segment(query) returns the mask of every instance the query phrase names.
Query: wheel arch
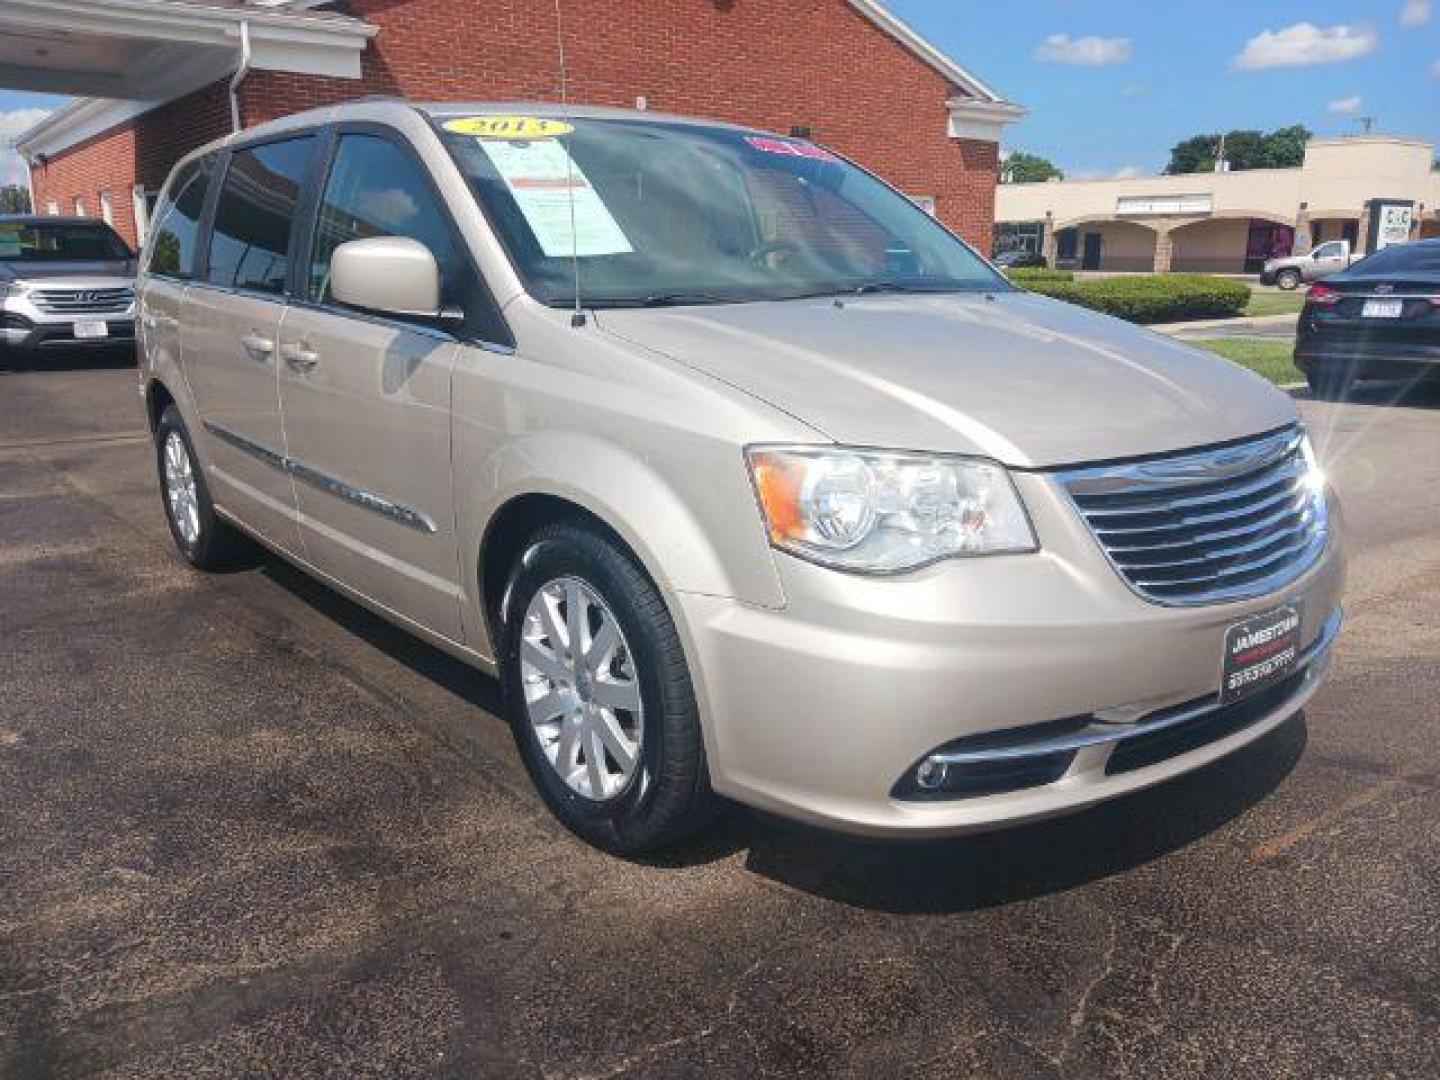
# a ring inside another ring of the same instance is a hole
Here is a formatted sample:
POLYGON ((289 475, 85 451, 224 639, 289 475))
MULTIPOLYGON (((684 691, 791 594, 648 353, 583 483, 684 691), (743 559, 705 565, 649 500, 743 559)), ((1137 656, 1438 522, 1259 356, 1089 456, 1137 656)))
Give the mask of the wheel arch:
POLYGON ((547 525, 571 522, 583 525, 599 533, 630 556, 653 585, 656 579, 643 560, 621 533, 595 512, 568 498, 546 492, 534 491, 516 494, 498 508, 488 523, 481 540, 477 570, 481 611, 491 642, 498 640, 501 620, 501 603, 506 582, 528 539, 547 525))
POLYGON ((767 606, 780 607, 784 598, 759 515, 739 519, 732 510, 739 500, 752 507, 754 498, 740 462, 733 477, 706 485, 711 490, 675 486, 648 459, 606 439, 551 431, 520 440, 493 457, 464 470, 484 486, 460 493, 461 536, 471 538, 465 546, 473 553, 467 590, 472 600, 469 616, 482 650, 494 645, 498 604, 507 576, 525 538, 550 521, 573 519, 588 522, 629 553, 666 600, 677 623, 681 623, 676 594, 693 593, 732 597, 767 606))
POLYGON ((144 397, 147 421, 152 434, 157 430, 160 419, 166 408, 176 402, 175 396, 161 378, 153 377, 147 381, 144 397))

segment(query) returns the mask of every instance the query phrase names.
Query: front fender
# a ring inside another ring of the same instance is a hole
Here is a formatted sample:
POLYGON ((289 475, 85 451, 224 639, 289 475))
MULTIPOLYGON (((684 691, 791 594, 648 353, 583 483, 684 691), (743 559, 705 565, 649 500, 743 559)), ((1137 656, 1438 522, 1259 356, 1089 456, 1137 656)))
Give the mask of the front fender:
POLYGON ((488 653, 491 644, 483 609, 480 548, 489 525, 509 502, 524 495, 545 494, 573 503, 607 524, 625 541, 675 611, 674 594, 693 593, 732 598, 771 608, 783 605, 783 593, 739 452, 697 436, 694 452, 675 456, 695 479, 682 490, 636 451, 592 435, 561 431, 534 431, 500 448, 478 467, 463 470, 458 498, 462 543, 469 541, 469 557, 464 560, 467 637, 488 653))

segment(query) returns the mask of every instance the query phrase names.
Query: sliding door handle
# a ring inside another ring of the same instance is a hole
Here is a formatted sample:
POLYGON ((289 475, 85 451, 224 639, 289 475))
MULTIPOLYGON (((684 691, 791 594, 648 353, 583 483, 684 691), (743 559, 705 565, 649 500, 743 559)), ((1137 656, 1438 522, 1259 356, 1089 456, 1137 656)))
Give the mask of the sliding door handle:
POLYGON ((304 343, 287 343, 281 346, 281 355, 287 367, 292 371, 298 374, 306 374, 313 370, 319 363, 319 354, 304 343))
POLYGON ((274 350, 274 341, 252 332, 241 336, 240 341, 247 354, 253 359, 262 362, 268 359, 274 350))

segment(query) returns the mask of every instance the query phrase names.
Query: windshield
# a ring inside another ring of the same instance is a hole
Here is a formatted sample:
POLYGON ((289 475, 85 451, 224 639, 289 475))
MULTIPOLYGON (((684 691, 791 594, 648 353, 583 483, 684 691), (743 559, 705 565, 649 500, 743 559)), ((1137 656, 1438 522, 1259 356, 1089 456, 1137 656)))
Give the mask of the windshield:
POLYGON ((533 296, 556 307, 574 304, 577 281, 586 307, 736 302, 865 291, 973 292, 1007 290, 1008 283, 920 208, 866 173, 811 143, 707 126, 636 120, 469 117, 442 121, 443 136, 533 296))
POLYGON ((122 261, 132 257, 130 250, 113 230, 101 223, 69 222, 0 222, 0 262, 53 262, 122 261))

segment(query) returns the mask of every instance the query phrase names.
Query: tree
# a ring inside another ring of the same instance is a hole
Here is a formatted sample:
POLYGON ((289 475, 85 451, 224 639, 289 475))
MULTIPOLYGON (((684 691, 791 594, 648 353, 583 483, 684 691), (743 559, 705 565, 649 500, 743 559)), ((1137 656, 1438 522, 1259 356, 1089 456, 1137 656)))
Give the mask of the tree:
POLYGON ((7 213, 29 213, 31 209, 29 194, 27 189, 17 184, 7 184, 0 188, 0 212, 7 213))
POLYGON ((1313 135, 1308 128, 1297 124, 1266 133, 1255 130, 1239 129, 1226 132, 1195 135, 1176 144, 1171 151, 1171 159, 1164 172, 1171 175, 1213 171, 1223 138, 1224 156, 1232 171, 1255 169, 1296 167, 1302 163, 1305 145, 1313 135))
POLYGON ((1000 183, 1019 183, 1042 182, 1052 179, 1064 179, 1063 171, 1046 158, 1021 151, 1012 151, 1000 164, 1000 183))

